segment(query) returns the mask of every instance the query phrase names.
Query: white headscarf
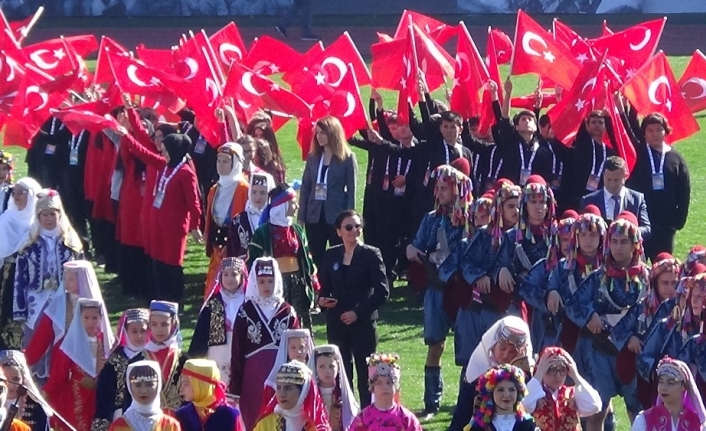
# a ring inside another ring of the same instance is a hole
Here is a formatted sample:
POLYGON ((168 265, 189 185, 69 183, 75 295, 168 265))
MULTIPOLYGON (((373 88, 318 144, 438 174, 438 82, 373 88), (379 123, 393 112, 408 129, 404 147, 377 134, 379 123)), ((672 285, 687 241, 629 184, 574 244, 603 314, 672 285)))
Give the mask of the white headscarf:
POLYGON ((155 423, 161 419, 164 413, 161 408, 161 403, 162 377, 160 367, 157 362, 148 360, 141 360, 128 365, 125 377, 128 390, 132 398, 132 402, 128 409, 123 413, 123 417, 131 428, 136 431, 151 431, 154 427, 155 423), (141 368, 146 367, 153 369, 157 377, 157 395, 150 405, 146 405, 140 404, 136 399, 135 393, 133 394, 130 382, 130 374, 136 368, 141 368))
POLYGON ((0 244, 0 259, 3 259, 19 251, 20 248, 27 237, 31 227, 35 220, 36 216, 35 210, 37 199, 37 194, 41 190, 41 186, 32 178, 26 177, 21 179, 15 184, 15 188, 20 187, 27 190, 27 205, 22 211, 18 210, 13 198, 9 198, 7 210, 0 215, 0 244))
MULTIPOLYGON (((102 303, 101 330, 103 332, 105 356, 109 355, 115 340, 110 324, 108 313, 104 303, 100 287, 93 266, 89 261, 84 260, 68 261, 64 265, 64 270, 71 269, 78 271, 78 298, 96 299, 102 303)), ((62 280, 59 288, 51 297, 45 312, 52 322, 54 333, 54 343, 56 343, 64 337, 66 328, 67 293, 62 280)))
MULTIPOLYGON (((82 310, 88 308, 98 308, 102 313, 105 308, 102 302, 94 299, 80 298, 74 310, 74 317, 65 337, 60 346, 61 350, 77 365, 87 374, 93 378, 97 377, 97 356, 93 355, 91 341, 82 323, 81 314, 82 310)), ((104 341, 104 345, 113 346, 104 341)), ((97 354, 103 354, 100 350, 97 354)), ((104 331, 103 336, 107 335, 104 331)))
POLYGON ((246 291, 246 301, 251 301, 258 306, 268 320, 272 318, 281 304, 284 302, 283 293, 283 280, 277 261, 271 257, 261 257, 256 259, 253 263, 249 273, 248 283, 248 287, 246 291), (260 295, 257 280, 257 270, 258 262, 270 262, 274 270, 274 291, 270 297, 265 298, 260 295))
POLYGON ((271 208, 270 213, 270 223, 277 226, 286 227, 293 225, 293 218, 287 215, 292 201, 288 201, 276 206, 271 208))
POLYGON ((258 208, 253 205, 252 202, 253 183, 256 177, 264 177, 266 182, 266 190, 268 194, 275 186, 274 178, 270 174, 263 172, 252 173, 250 177, 250 184, 248 201, 246 203, 245 210, 248 215, 250 225, 253 231, 259 226, 259 222, 262 212, 267 206, 267 200, 263 203, 262 207, 258 208))
POLYGON ((313 378, 318 381, 316 365, 316 355, 324 353, 332 353, 334 358, 338 365, 338 383, 340 386, 342 409, 342 425, 344 430, 349 429, 353 421, 358 414, 360 409, 351 388, 338 346, 331 344, 317 346, 314 350, 314 354, 310 358, 309 368, 312 370, 313 378))
POLYGON ((467 382, 472 382, 482 375, 489 369, 498 364, 492 359, 492 350, 496 343, 508 335, 505 332, 509 330, 515 332, 523 334, 524 338, 523 348, 528 359, 532 361, 533 355, 529 328, 526 322, 520 318, 515 316, 508 316, 501 319, 494 324, 483 334, 481 342, 475 349, 470 358, 466 371, 466 378, 467 382))
POLYGON ((218 154, 227 154, 231 157, 232 163, 232 167, 230 173, 227 175, 219 175, 219 179, 218 182, 221 187, 230 187, 236 184, 243 171, 243 160, 244 160, 242 147, 238 144, 230 142, 218 147, 218 154))
POLYGON ((306 338, 307 346, 307 355, 309 359, 309 367, 312 371, 311 363, 314 353, 314 346, 310 331, 306 329, 287 329, 282 334, 275 361, 270 373, 265 382, 265 386, 268 386, 276 390, 277 384, 277 374, 281 366, 291 361, 288 357, 288 346, 290 338, 306 338))
MULTIPOLYGON (((43 398, 33 379, 28 365, 24 353, 18 350, 5 350, 0 352, 0 366, 10 366, 20 368, 21 382, 28 390, 28 396, 42 408, 47 417, 52 417, 53 411, 49 406, 48 402, 43 398)), ((25 406, 24 399, 19 402, 19 408, 18 417, 22 417, 25 406)))

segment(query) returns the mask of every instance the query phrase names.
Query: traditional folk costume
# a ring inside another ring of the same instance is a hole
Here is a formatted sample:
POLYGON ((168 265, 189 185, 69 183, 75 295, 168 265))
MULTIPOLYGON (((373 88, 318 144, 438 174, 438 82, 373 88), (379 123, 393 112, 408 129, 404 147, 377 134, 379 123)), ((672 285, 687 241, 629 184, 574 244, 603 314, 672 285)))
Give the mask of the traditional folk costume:
POLYGON ((254 173, 250 179, 249 197, 245 206, 245 210, 234 217, 230 227, 229 240, 227 246, 227 255, 243 259, 247 259, 248 249, 254 234, 260 223, 261 216, 267 204, 267 198, 262 206, 258 207, 253 201, 252 197, 254 192, 264 192, 269 195, 270 191, 275 187, 274 179, 269 174, 261 173, 254 173))
MULTIPOLYGON (((526 276, 536 263, 542 259, 551 257, 549 252, 553 243, 556 229, 554 225, 555 209, 555 201, 552 190, 540 175, 530 175, 519 199, 520 209, 518 226, 506 233, 507 238, 498 253, 496 274, 500 274, 500 269, 505 268, 511 273, 515 280, 515 285, 519 287, 526 276), (532 198, 539 195, 545 202, 547 208, 542 223, 537 225, 531 225, 529 220, 528 205, 532 198)), ((542 334, 537 334, 537 327, 541 327, 541 313, 535 318, 533 309, 528 307, 521 297, 519 288, 512 292, 515 299, 515 310, 510 307, 509 312, 523 317, 528 321, 533 332, 532 342, 537 343, 542 334)), ((552 269, 556 263, 546 260, 545 269, 552 269)))
MULTIPOLYGON (((427 287, 424 296, 424 341, 427 346, 435 345, 443 341, 451 328, 458 308, 453 309, 451 314, 444 309, 444 289, 459 268, 461 242, 466 233, 469 207, 472 201, 472 184, 469 178, 450 165, 441 165, 431 174, 437 182, 442 181, 450 185, 454 193, 454 202, 448 206, 442 206, 436 197, 436 209, 426 214, 422 220, 411 246, 424 253, 423 264, 427 273, 426 282, 427 287)), ((443 391, 443 380, 440 366, 425 366, 424 379, 425 383, 424 398, 425 411, 432 414, 438 412, 443 391)))
POLYGON ((524 409, 522 401, 527 394, 524 371, 519 368, 511 365, 499 365, 490 369, 479 378, 477 388, 481 404, 475 409, 472 420, 465 430, 476 431, 535 431, 536 427, 534 419, 524 409), (496 414, 495 409, 495 404, 493 400, 493 392, 498 384, 504 381, 511 381, 517 389, 517 399, 513 414, 496 414))
POLYGON ((248 262, 251 266, 254 260, 262 256, 272 257, 277 261, 284 285, 283 298, 295 309, 303 327, 308 329, 312 329, 311 316, 311 310, 314 305, 315 293, 319 291, 320 287, 316 268, 312 259, 306 235, 302 226, 294 222, 291 216, 287 216, 291 203, 296 197, 295 190, 286 184, 280 184, 270 192, 270 202, 263 212, 260 225, 255 232, 248 248, 248 262))
MULTIPOLYGON (((522 400, 522 404, 528 413, 532 415, 540 431, 581 431, 580 418, 589 417, 600 412, 602 404, 599 394, 579 374, 574 381, 574 386, 563 384, 558 389, 552 389, 536 378, 532 378, 527 385, 528 393, 522 400)), ((558 358, 559 365, 552 365, 568 370, 569 364, 561 357, 564 355, 569 356, 568 352, 563 349, 555 347, 549 347, 542 352, 542 357, 553 355, 558 358)))
MULTIPOLYGON (((39 193, 35 212, 36 216, 25 242, 21 247, 17 258, 14 284, 13 313, 14 320, 23 323, 23 347, 28 344, 50 298, 59 287, 63 277, 62 266, 66 262, 80 258, 82 250, 82 245, 80 239, 71 226, 64 212, 60 197, 55 190, 46 190, 39 193), (50 231, 42 229, 37 216, 44 210, 55 210, 59 213, 57 227, 50 231)), ((47 379, 48 363, 45 361, 33 367, 34 376, 39 379, 47 379)))
POLYGON ((0 352, 0 364, 7 377, 7 370, 11 367, 20 378, 19 383, 26 386, 29 390, 27 395, 23 396, 19 401, 15 399, 7 399, 5 406, 0 406, 7 408, 11 405, 16 403, 18 407, 16 418, 28 425, 34 431, 49 431, 49 418, 52 413, 46 402, 32 379, 30 370, 23 353, 17 350, 5 350, 0 352))
POLYGON ((574 222, 578 219, 578 214, 572 210, 567 210, 553 226, 552 241, 548 257, 538 260, 522 280, 519 286, 519 293, 521 297, 532 310, 531 328, 534 351, 541 351, 547 347, 556 345, 558 332, 556 322, 547 307, 546 301, 548 292, 548 282, 551 275, 560 263, 559 259, 565 258, 561 245, 560 237, 569 237, 574 222))
POLYGON ((691 248, 687 256, 682 265, 681 270, 679 276, 681 278, 688 276, 694 267, 698 264, 706 265, 706 247, 700 245, 696 245, 691 248))
POLYGON ((277 261, 272 258, 264 257, 256 259, 249 274, 248 286, 252 287, 246 290, 246 301, 240 309, 235 320, 232 348, 229 393, 232 397, 239 398, 239 405, 246 429, 251 429, 257 419, 263 396, 263 383, 271 370, 277 354, 277 350, 285 330, 299 328, 299 323, 295 310, 283 299, 283 284, 277 261), (257 284, 257 277, 274 277, 274 291, 270 297, 261 297, 257 284))
MULTIPOLYGON (((242 173, 243 169, 243 159, 242 148, 238 145, 229 143, 219 147, 218 154, 225 154, 230 156, 232 163, 231 172, 227 175, 220 175, 218 182, 211 187, 206 200, 205 225, 206 254, 210 259, 206 281, 206 290, 212 286, 217 274, 221 259, 225 256, 229 256, 228 251, 230 244, 236 240, 233 236, 232 224, 235 217, 245 210, 249 195, 248 191, 249 185, 242 173)), ((210 295, 207 290, 205 296, 210 295)))
POLYGON ((277 385, 277 375, 278 371, 282 365, 293 360, 298 360, 298 358, 291 358, 289 355, 289 343, 292 338, 300 338, 305 340, 305 351, 306 360, 299 361, 311 366, 311 360, 314 356, 314 345, 310 331, 306 329, 287 329, 282 334, 273 366, 264 383, 264 387, 262 401, 262 405, 266 405, 275 394, 277 385))
POLYGON ((335 345, 329 345, 316 346, 309 368, 313 370, 321 397, 324 403, 331 428, 332 431, 347 431, 350 427, 354 419, 359 414, 359 407, 351 388, 351 385, 346 373, 339 348, 335 345), (334 379, 334 387, 328 388, 321 386, 320 376, 318 375, 317 359, 321 357, 328 357, 337 363, 337 373, 334 379))
MULTIPOLYGON (((639 400, 643 408, 649 408, 652 404, 657 395, 657 381, 652 374, 660 359, 666 355, 673 357, 677 356, 685 340, 690 336, 698 333, 700 329, 700 315, 695 317, 685 308, 676 309, 676 315, 666 315, 675 308, 677 292, 668 298, 661 298, 658 290, 660 277, 666 273, 671 273, 676 278, 680 272, 681 268, 680 262, 668 253, 660 253, 653 264, 650 272, 648 289, 639 307, 635 307, 635 313, 628 313, 627 318, 637 319, 638 323, 637 334, 643 344, 643 348, 637 359, 637 391, 639 400), (684 317, 690 320, 682 333, 680 323, 684 317), (671 331, 676 326, 680 326, 679 330, 671 331), (668 299, 672 305, 665 305, 668 299)), ((694 287, 693 278, 688 288, 694 287)), ((705 286, 704 282, 700 283, 705 286)))
POLYGON ((14 186, 15 193, 26 193, 27 201, 25 208, 21 210, 18 209, 14 199, 10 199, 6 210, 0 216, 0 235, 3 239, 0 243, 0 258, 1 262, 0 277, 0 349, 20 349, 22 345, 22 324, 13 320, 13 297, 17 254, 26 238, 35 219, 36 213, 37 194, 42 188, 33 178, 21 178, 14 186))
POLYGON ((584 362, 584 371, 588 380, 601 396, 604 410, 613 396, 619 395, 623 397, 628 411, 636 413, 640 410, 636 395, 636 378, 635 355, 627 347, 628 341, 638 333, 638 322, 636 316, 628 316, 633 308, 638 308, 648 282, 647 269, 641 259, 642 253, 642 241, 636 218, 632 213, 624 212, 609 227, 605 240, 605 257, 603 265, 584 280, 569 302, 565 304, 567 316, 583 330, 577 344, 578 355, 584 362), (610 239, 616 235, 626 235, 635 247, 631 263, 626 267, 620 267, 616 264, 610 251, 610 239), (594 314, 601 318, 603 331, 597 334, 590 332, 587 327, 594 314))
MULTIPOLYGON (((51 371, 44 389, 48 400, 58 413, 78 429, 83 430, 90 429, 96 406, 96 380, 107 358, 104 352, 104 334, 109 334, 112 328, 101 327, 96 336, 89 336, 82 321, 82 312, 87 309, 95 309, 102 313, 103 307, 102 302, 89 299, 79 299, 74 312, 74 318, 59 348, 55 350, 51 360, 51 371)), ((57 430, 68 430, 59 420, 53 422, 52 427, 57 430)))
POLYGON ((96 409, 91 426, 91 431, 107 431, 112 422, 123 414, 132 404, 127 375, 127 371, 131 364, 144 360, 143 346, 136 346, 131 343, 127 334, 128 325, 135 323, 143 324, 149 328, 149 310, 139 308, 126 310, 120 320, 118 328, 118 344, 110 354, 103 368, 98 375, 97 384, 96 409))
POLYGON ((529 328, 526 322, 517 316, 507 316, 495 322, 483 335, 480 342, 475 348, 466 366, 463 384, 459 386, 459 393, 457 403, 449 429, 453 431, 460 431, 468 424, 472 417, 474 403, 477 393, 477 380, 489 369, 495 366, 500 365, 493 356, 493 351, 497 343, 508 343, 516 349, 519 354, 512 363, 522 366, 528 374, 532 353, 532 347, 529 328))
POLYGON ((193 400, 176 411, 176 417, 181 425, 182 431, 245 431, 240 412, 235 408, 228 405, 226 401, 225 386, 222 382, 218 366, 214 361, 203 359, 191 359, 186 362, 182 371, 182 378, 188 378, 190 385, 193 390, 193 400))
POLYGON ((280 367, 277 373, 277 385, 291 384, 299 388, 300 392, 296 405, 290 410, 283 409, 278 403, 275 396, 263 408, 252 431, 319 431, 331 429, 326 412, 326 408, 314 380, 311 370, 303 363, 296 361, 286 363, 280 367))
POLYGON ((128 365, 123 384, 129 393, 131 404, 124 413, 110 424, 109 431, 181 431, 181 427, 178 421, 163 412, 161 407, 160 396, 156 396, 150 404, 141 404, 136 400, 133 386, 154 382, 157 387, 157 393, 161 393, 162 387, 160 365, 153 361, 141 360, 128 365))
POLYGON ((631 431, 652 431, 668 429, 676 431, 698 431, 706 429, 706 411, 700 394, 696 387, 693 375, 686 363, 666 357, 660 361, 656 371, 657 377, 673 380, 672 384, 680 384, 684 386, 683 399, 683 410, 676 420, 664 404, 661 395, 657 398, 655 406, 639 413, 636 417, 632 425, 631 431))
MULTIPOLYGON (((50 361, 51 354, 65 336, 73 320, 74 311, 79 299, 83 298, 97 300, 103 304, 101 312, 102 327, 107 329, 111 328, 108 312, 104 304, 102 295, 92 263, 85 260, 67 261, 63 266, 63 280, 58 288, 48 300, 48 304, 37 324, 35 332, 25 349, 26 358, 29 365, 33 366, 45 358, 50 361), (76 286, 71 287, 71 294, 65 286, 68 271, 75 274, 76 286)), ((113 331, 104 332, 104 355, 108 356, 114 343, 113 331)))
POLYGON ((183 366, 187 358, 182 352, 180 347, 181 339, 180 324, 178 316, 178 304, 165 301, 150 301, 150 313, 168 317, 172 319, 173 327, 172 332, 167 340, 162 343, 158 343, 151 339, 145 346, 143 353, 146 360, 154 361, 159 364, 163 386, 161 392, 161 405, 165 413, 172 415, 174 411, 181 407, 183 400, 179 393, 179 381, 183 366))
MULTIPOLYGON (((243 260, 235 257, 226 257, 221 260, 219 273, 215 282, 215 286, 211 289, 211 295, 207 299, 200 311, 188 353, 190 358, 205 358, 213 360, 218 364, 221 381, 227 386, 230 381, 230 372, 234 325, 238 312, 245 301, 248 273, 243 260), (222 272, 227 269, 233 269, 241 275, 241 282, 236 291, 231 292, 224 288, 221 283, 222 272)), ((251 286, 250 289, 257 289, 257 286, 251 286)))

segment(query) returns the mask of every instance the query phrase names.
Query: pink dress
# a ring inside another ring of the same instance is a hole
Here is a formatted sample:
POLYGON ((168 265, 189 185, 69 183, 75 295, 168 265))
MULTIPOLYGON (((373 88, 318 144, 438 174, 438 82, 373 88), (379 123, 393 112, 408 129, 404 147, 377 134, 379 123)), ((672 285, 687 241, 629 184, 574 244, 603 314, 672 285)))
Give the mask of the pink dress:
POLYGON ((362 410, 354 420, 349 431, 422 431, 422 428, 417 418, 408 410, 399 404, 395 404, 390 410, 384 411, 380 410, 373 405, 371 405, 362 410))

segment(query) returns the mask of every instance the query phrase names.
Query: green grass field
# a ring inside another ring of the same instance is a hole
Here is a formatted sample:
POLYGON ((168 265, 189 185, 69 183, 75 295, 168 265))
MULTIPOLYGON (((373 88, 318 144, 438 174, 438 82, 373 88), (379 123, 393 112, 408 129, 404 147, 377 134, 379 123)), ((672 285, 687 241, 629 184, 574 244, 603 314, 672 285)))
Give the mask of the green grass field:
MULTIPOLYGON (((423 376, 426 352, 422 337, 422 314, 421 305, 401 283, 394 288, 389 302, 382 308, 378 327, 379 335, 379 351, 398 353, 401 357, 402 375, 402 401, 405 406, 416 412, 422 410, 423 376)), ((706 198, 697 191, 706 189, 706 158, 699 147, 703 138, 703 132, 677 144, 676 148, 684 155, 691 171, 692 190, 691 211, 686 228, 677 235, 676 257, 684 257, 692 244, 706 243, 706 233, 698 228, 706 213, 706 198)), ((184 338, 184 346, 188 347, 202 302, 203 286, 208 263, 202 247, 190 242, 184 266, 187 285, 186 299, 183 305, 182 325, 184 338)), ((447 350, 443 358, 443 374, 445 385, 441 411, 433 420, 423 425, 426 430, 445 430, 448 424, 455 405, 460 368, 456 367, 453 360, 453 339, 451 334, 447 340, 447 350)), ((296 140, 296 124, 290 121, 277 135, 287 165, 287 181, 301 177, 304 167, 296 140)), ((98 269, 104 296, 114 322, 125 308, 146 305, 127 301, 112 276, 98 269)), ((368 154, 355 148, 359 163, 357 209, 362 211, 362 199, 365 182, 364 171, 368 154)), ((514 96, 530 94, 536 85, 536 79, 533 75, 514 78, 514 96)), ((630 428, 622 401, 616 401, 616 406, 619 431, 626 431, 630 428)), ((689 57, 671 57, 670 62, 676 75, 680 76, 688 61, 689 57)), ((321 316, 315 316, 316 343, 325 343, 325 328, 321 316)), ((396 108, 396 93, 382 92, 387 107, 396 108)), ((20 160, 24 160, 24 150, 15 147, 7 149, 20 160)), ((19 162, 15 178, 21 178, 26 171, 26 166, 19 162)), ((366 106, 370 88, 365 86, 362 96, 366 106)), ((706 129, 704 114, 697 117, 702 129, 706 129)), ((508 71, 505 67, 500 73, 505 77, 508 71)), ((437 91, 437 97, 442 97, 442 91, 437 91)))

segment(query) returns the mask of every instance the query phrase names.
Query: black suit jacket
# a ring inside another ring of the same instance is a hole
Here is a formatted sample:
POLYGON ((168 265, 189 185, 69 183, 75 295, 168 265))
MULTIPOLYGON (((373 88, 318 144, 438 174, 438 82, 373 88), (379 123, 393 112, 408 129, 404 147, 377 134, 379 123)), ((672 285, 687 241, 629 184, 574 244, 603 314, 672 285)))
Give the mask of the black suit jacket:
POLYGON ((344 246, 338 245, 326 250, 324 257, 323 266, 320 270, 321 297, 330 297, 338 300, 335 307, 327 310, 327 321, 332 319, 338 321, 342 313, 349 311, 355 311, 359 321, 368 320, 378 320, 378 314, 377 309, 389 298, 389 290, 385 267, 379 248, 360 243, 356 248, 349 266, 345 268, 343 264, 344 246))
POLYGON ((12 194, 13 186, 10 186, 7 191, 6 195, 4 197, 2 204, 2 212, 6 211, 8 207, 8 204, 12 194))
MULTIPOLYGON (((631 212, 636 216, 643 241, 649 240, 651 233, 651 226, 647 210, 646 202, 643 194, 626 187, 625 190, 626 192, 621 205, 622 210, 631 212)), ((607 223, 610 223, 612 216, 608 217, 606 213, 604 194, 604 189, 601 188, 596 191, 589 194, 583 197, 580 208, 582 213, 585 207, 592 204, 599 208, 602 216, 607 223)))

